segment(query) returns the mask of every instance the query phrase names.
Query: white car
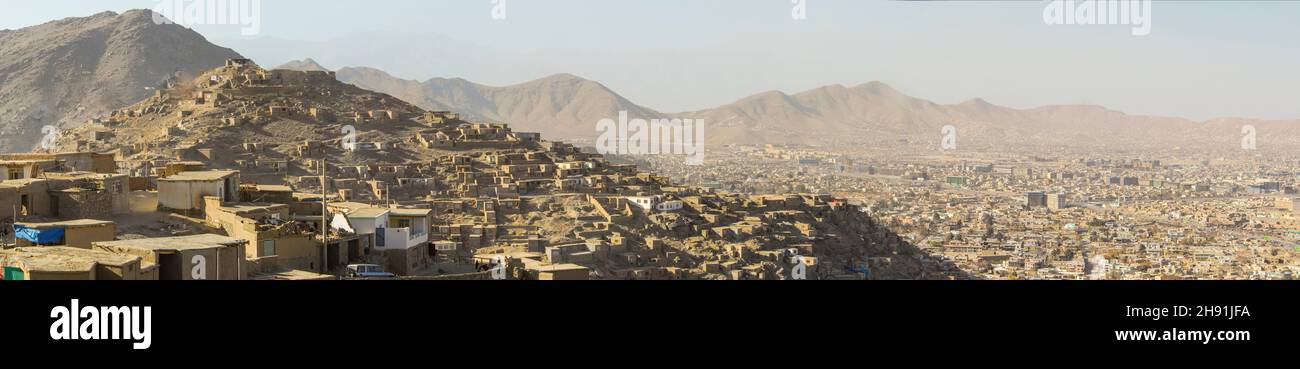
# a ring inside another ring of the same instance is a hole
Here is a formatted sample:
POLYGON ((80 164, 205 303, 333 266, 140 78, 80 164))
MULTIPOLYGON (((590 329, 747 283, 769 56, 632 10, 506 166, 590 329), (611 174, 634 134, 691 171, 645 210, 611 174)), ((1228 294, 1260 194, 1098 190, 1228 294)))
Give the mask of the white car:
POLYGON ((353 264, 347 266, 347 272, 349 277, 358 278, 392 278, 396 275, 384 271, 379 265, 369 264, 353 264))

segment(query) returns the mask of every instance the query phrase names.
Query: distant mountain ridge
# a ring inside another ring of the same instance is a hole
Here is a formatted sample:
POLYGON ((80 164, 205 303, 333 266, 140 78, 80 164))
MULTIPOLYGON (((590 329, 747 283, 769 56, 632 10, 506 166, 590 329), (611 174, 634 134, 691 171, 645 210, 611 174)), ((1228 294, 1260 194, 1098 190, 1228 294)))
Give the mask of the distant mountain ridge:
POLYGON ((841 139, 857 136, 889 137, 917 141, 938 141, 940 130, 949 124, 957 128, 964 140, 989 144, 1017 145, 1021 144, 1123 146, 1147 144, 1169 145, 1214 144, 1226 147, 1237 143, 1242 125, 1257 126, 1262 135, 1278 143, 1299 144, 1294 138, 1300 130, 1300 122, 1227 118, 1201 122, 1180 118, 1137 116, 1093 105, 1056 105, 1027 109, 1006 108, 977 98, 957 104, 941 104, 907 95, 880 81, 851 86, 829 85, 793 94, 776 91, 761 92, 718 107, 696 111, 667 114, 636 104, 600 84, 565 73, 515 85, 499 87, 481 85, 462 79, 435 78, 422 82, 397 78, 377 69, 363 68, 341 68, 338 79, 372 90, 387 93, 427 109, 458 111, 473 119, 503 122, 556 137, 588 139, 597 135, 593 125, 601 119, 618 117, 618 111, 627 110, 630 116, 648 119, 671 117, 703 119, 708 127, 707 140, 714 143, 819 143, 828 138, 841 139))
POLYGON ((301 60, 291 61, 272 69, 281 69, 303 71, 328 71, 330 70, 321 65, 311 58, 307 58, 301 60))
POLYGON ((226 59, 242 57, 232 50, 214 45, 192 30, 173 24, 156 24, 150 10, 132 10, 122 13, 104 12, 87 17, 67 18, 21 29, 0 31, 0 151, 26 151, 40 138, 43 126, 76 127, 90 117, 137 102, 171 81, 184 80, 203 71, 221 65, 226 59))
MULTIPOLYGON (((376 68, 350 67, 337 69, 338 80, 399 98, 425 109, 455 111, 469 119, 507 123, 521 131, 534 131, 559 139, 588 139, 597 137, 596 122, 627 112, 630 117, 648 119, 673 117, 703 119, 708 143, 821 143, 865 138, 906 143, 938 142, 940 129, 948 124, 957 127, 962 142, 992 145, 1090 145, 1103 148, 1153 144, 1161 146, 1203 144, 1237 146, 1244 126, 1254 126, 1262 142, 1300 146, 1300 122, 1229 118, 1197 122, 1180 118, 1140 116, 1088 105, 1059 105, 1017 110, 974 99, 957 104, 940 104, 903 93, 880 81, 851 86, 828 85, 792 94, 779 91, 761 92, 715 108, 667 114, 631 101, 600 83, 569 74, 559 74, 508 86, 489 86, 458 78, 433 78, 422 82, 399 78, 376 68)), ((180 26, 155 24, 148 9, 117 14, 109 12, 83 18, 71 18, 13 31, 0 31, 0 150, 23 151, 39 140, 43 125, 75 127, 90 117, 139 101, 170 81, 184 80, 191 74, 220 65, 225 59, 241 57, 234 51, 211 44, 199 34, 180 26)), ((312 58, 288 62, 278 68, 300 70, 328 70, 312 58)), ((333 50, 333 59, 367 50, 333 50)), ((304 50, 315 50, 331 44, 303 44, 304 50)), ((434 45, 431 50, 454 50, 456 45, 434 45)), ((370 46, 395 44, 399 40, 384 40, 370 46)))
POLYGON ((389 94, 426 109, 455 111, 473 119, 507 123, 517 130, 541 132, 556 138, 596 137, 595 123, 602 119, 616 117, 620 111, 626 111, 632 116, 648 119, 666 117, 666 115, 634 103, 599 83, 568 74, 559 74, 528 82, 502 87, 482 85, 458 78, 450 79, 436 78, 421 82, 397 78, 373 68, 342 68, 337 72, 339 80, 360 87, 389 94))

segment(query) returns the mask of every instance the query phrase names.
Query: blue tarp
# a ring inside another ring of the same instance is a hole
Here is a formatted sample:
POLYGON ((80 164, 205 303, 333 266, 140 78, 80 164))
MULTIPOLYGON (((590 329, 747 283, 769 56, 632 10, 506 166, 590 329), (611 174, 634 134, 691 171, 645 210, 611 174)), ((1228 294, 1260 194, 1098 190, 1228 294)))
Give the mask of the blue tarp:
POLYGON ((30 228, 20 225, 14 225, 16 237, 27 240, 35 244, 55 244, 60 242, 63 238, 65 230, 63 228, 45 229, 38 229, 30 228))

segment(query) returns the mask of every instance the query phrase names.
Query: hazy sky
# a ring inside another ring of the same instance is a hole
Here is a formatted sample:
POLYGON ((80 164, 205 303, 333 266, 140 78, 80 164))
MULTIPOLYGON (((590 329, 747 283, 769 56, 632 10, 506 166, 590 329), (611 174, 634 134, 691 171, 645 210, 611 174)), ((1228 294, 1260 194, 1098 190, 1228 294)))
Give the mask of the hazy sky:
MULTIPOLYGON (((1159 1, 1153 5, 1150 35, 1133 36, 1129 25, 1046 25, 1042 17, 1046 1, 954 2, 885 2, 850 0, 807 0, 807 20, 791 19, 792 0, 505 0, 505 20, 492 20, 493 0, 374 0, 362 1, 262 0, 262 37, 304 40, 325 40, 363 32, 436 33, 485 48, 530 55, 545 55, 552 63, 525 70, 529 75, 459 70, 404 78, 459 77, 487 84, 512 84, 554 73, 571 73, 600 81, 635 102, 665 112, 708 108, 771 89, 793 93, 828 84, 854 85, 878 79, 914 96, 952 104, 978 96, 996 104, 1022 108, 1052 104, 1094 103, 1131 113, 1180 116, 1197 119, 1225 116, 1300 119, 1300 1, 1159 1)), ((99 11, 154 7, 158 1, 19 0, 7 2, 9 11, 0 13, 0 29, 14 29, 64 17, 89 15, 99 11)), ((195 26, 212 41, 242 37, 238 26, 195 26)))

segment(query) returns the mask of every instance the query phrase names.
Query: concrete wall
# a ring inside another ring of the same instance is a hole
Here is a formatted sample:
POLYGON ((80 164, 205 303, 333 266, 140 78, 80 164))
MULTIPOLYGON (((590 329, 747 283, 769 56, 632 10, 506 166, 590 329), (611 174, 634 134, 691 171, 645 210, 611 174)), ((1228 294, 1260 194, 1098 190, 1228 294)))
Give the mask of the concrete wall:
POLYGON ((24 270, 25 280, 96 280, 94 270, 87 271, 67 272, 34 271, 24 270))
POLYGON ((194 210, 203 209, 203 196, 222 196, 224 184, 224 180, 216 180, 212 181, 158 181, 158 202, 160 207, 176 210, 194 210))
POLYGON ((321 248, 316 240, 308 236, 302 235, 274 238, 259 238, 257 243, 251 243, 245 247, 245 254, 251 257, 261 258, 275 256, 277 265, 283 268, 313 271, 319 270, 321 248), (262 241, 271 240, 275 242, 276 255, 262 255, 262 241))
POLYGON ((376 218, 349 218, 350 223, 351 222, 356 234, 374 234, 377 228, 387 228, 387 216, 383 216, 376 218))
POLYGON ((142 270, 139 260, 122 265, 111 265, 97 264, 95 270, 96 280, 149 280, 151 276, 153 280, 157 280, 157 274, 142 270))
POLYGON ((111 241, 115 239, 116 231, 116 225, 111 223, 103 226, 65 229, 65 241, 68 246, 86 249, 90 249, 93 242, 102 241, 111 241))
POLYGON ((193 280, 193 272, 197 264, 194 256, 203 256, 203 270, 208 280, 230 280, 245 279, 248 271, 243 269, 244 247, 226 247, 207 249, 179 250, 181 251, 141 249, 125 247, 109 247, 94 245, 93 249, 111 252, 119 254, 140 256, 143 262, 158 263, 157 280, 193 280), (179 275, 170 275, 175 271, 179 271, 179 275), (168 255, 179 255, 174 257, 168 255))
POLYGON ((433 261, 427 247, 415 247, 410 249, 400 250, 386 250, 382 251, 384 258, 386 262, 384 266, 386 270, 392 273, 400 275, 409 275, 432 266, 433 261))
POLYGON ((575 270, 540 271, 538 273, 538 280, 589 280, 589 270, 585 269, 577 269, 575 270))
MULTIPOLYGON (((194 269, 199 266, 195 258, 201 256, 203 260, 203 269, 206 273, 206 280, 234 280, 243 279, 241 272, 244 252, 243 248, 231 247, 209 249, 189 250, 183 250, 179 252, 181 264, 181 280, 194 280, 193 275, 194 269)), ((160 278, 167 277, 160 274, 160 278)))
POLYGON ((111 210, 112 214, 122 214, 130 212, 130 176, 122 175, 107 178, 103 181, 106 191, 111 200, 111 210))

